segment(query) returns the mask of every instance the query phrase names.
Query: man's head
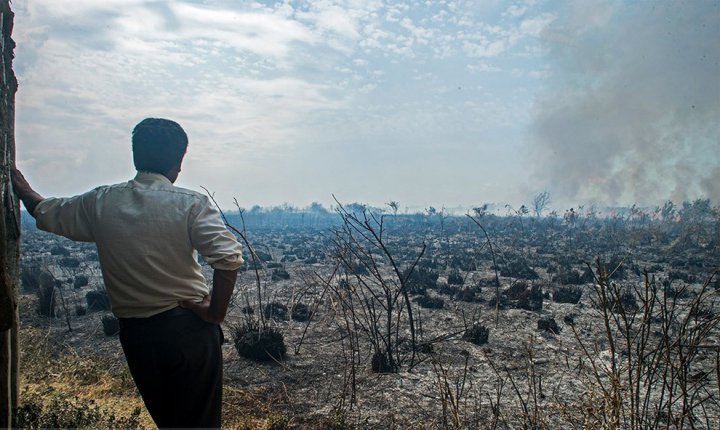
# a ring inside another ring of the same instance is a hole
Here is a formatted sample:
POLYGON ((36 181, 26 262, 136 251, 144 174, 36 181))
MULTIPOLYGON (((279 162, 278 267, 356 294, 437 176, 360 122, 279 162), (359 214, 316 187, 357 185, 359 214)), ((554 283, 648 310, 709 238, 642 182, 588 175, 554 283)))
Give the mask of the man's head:
POLYGON ((132 133, 132 140, 133 160, 137 171, 148 171, 176 177, 187 149, 188 141, 187 135, 179 124, 171 120, 156 118, 147 118, 136 125, 132 133))

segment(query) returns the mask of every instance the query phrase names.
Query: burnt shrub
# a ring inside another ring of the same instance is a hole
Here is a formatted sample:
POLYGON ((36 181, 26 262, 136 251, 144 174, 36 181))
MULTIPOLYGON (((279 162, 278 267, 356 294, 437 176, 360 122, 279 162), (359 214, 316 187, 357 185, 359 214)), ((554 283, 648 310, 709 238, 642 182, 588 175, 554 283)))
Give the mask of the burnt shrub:
POLYGON ((532 280, 540 278, 536 271, 531 268, 523 258, 519 257, 511 257, 506 260, 505 264, 500 264, 500 276, 511 277, 521 279, 532 280))
POLYGON ((495 288, 497 282, 495 278, 481 278, 476 281, 476 288, 477 288, 479 292, 481 288, 495 288))
POLYGON ((696 307, 694 306, 690 309, 689 316, 695 320, 704 320, 708 321, 712 320, 716 318, 716 314, 712 307, 713 306, 700 306, 696 307))
POLYGON ((517 300, 526 293, 529 287, 528 283, 523 281, 519 281, 512 284, 508 289, 503 292, 507 297, 508 299, 513 300, 517 300))
POLYGON ((283 268, 277 268, 272 271, 271 276, 272 281, 286 280, 290 279, 290 274, 283 268))
POLYGON ((551 277, 551 282, 566 285, 578 285, 584 283, 581 274, 577 270, 571 269, 563 268, 551 277))
POLYGON ((437 269, 438 267, 438 262, 434 260, 430 259, 421 259, 418 263, 418 267, 420 267, 430 269, 437 269))
POLYGON ((86 295, 86 300, 88 311, 92 312, 97 311, 103 311, 110 310, 110 305, 109 300, 107 294, 105 290, 91 290, 86 295))
POLYGON ((57 315, 56 310, 56 299, 55 294, 56 282, 51 278, 43 278, 47 281, 42 282, 36 292, 38 298, 37 311, 39 315, 50 317, 54 317, 57 315))
MULTIPOLYGON (((410 274, 406 282, 409 294, 424 294, 427 289, 431 289, 436 287, 439 274, 431 269, 417 265, 410 274)), ((407 268, 403 274, 405 277, 410 269, 411 268, 407 268)))
POLYGON ((668 274, 668 278, 670 281, 677 280, 681 280, 689 284, 695 283, 697 280, 696 276, 688 272, 681 270, 670 270, 668 274))
POLYGON ((499 298, 499 299, 495 296, 488 300, 488 306, 491 308, 496 308, 496 307, 501 310, 509 309, 510 305, 510 301, 506 295, 502 294, 501 294, 499 298))
POLYGON ((87 314, 87 308, 81 305, 77 305, 75 308, 75 312, 76 316, 83 316, 87 314))
POLYGON ((449 285, 445 283, 442 283, 437 286, 437 289, 438 293, 450 296, 451 297, 455 296, 461 291, 459 287, 449 285))
POLYGON ((455 298, 460 301, 472 303, 478 302, 483 302, 484 300, 480 295, 482 289, 476 286, 474 287, 466 287, 457 291, 455 295, 455 298))
POLYGON ((626 312, 634 312, 639 309, 635 293, 630 289, 626 288, 621 290, 618 297, 611 297, 610 310, 613 312, 620 312, 622 308, 626 312))
POLYGON ((454 255, 450 260, 448 265, 453 269, 457 269, 465 271, 475 271, 477 268, 475 260, 472 256, 464 255, 454 255))
MULTIPOLYGON (((260 261, 264 262, 268 262, 273 260, 272 255, 266 252, 259 250, 255 249, 255 254, 260 261)), ((249 258, 250 261, 253 258, 249 258)))
POLYGON ((686 299, 692 296, 687 286, 677 287, 672 286, 671 282, 667 279, 662 282, 664 292, 666 296, 675 300, 682 299, 686 299))
POLYGON ((448 279, 448 284, 451 285, 462 285, 464 284, 464 280, 461 274, 457 271, 454 271, 449 274, 448 279))
POLYGON ((420 296, 414 299, 418 304, 420 306, 424 308, 431 309, 442 309, 444 306, 444 299, 437 297, 433 297, 425 295, 426 296, 420 296))
POLYGON ((540 330, 555 334, 560 334, 560 329, 554 318, 550 317, 545 317, 538 320, 537 325, 538 330, 540 330))
POLYGON ((582 296, 582 289, 578 287, 568 286, 561 286, 555 290, 552 296, 552 300, 557 303, 565 303, 578 304, 582 296))
POLYGON ((481 324, 476 323, 465 331, 462 336, 462 339, 466 340, 474 344, 478 345, 482 345, 487 343, 489 338, 489 328, 488 328, 481 324))
POLYGON ((288 308, 284 304, 277 302, 267 303, 264 310, 264 314, 265 318, 270 319, 277 321, 284 321, 288 320, 288 308))
POLYGON ((65 258, 61 258, 58 262, 58 265, 65 268, 78 268, 80 265, 80 260, 74 257, 63 257, 65 258))
POLYGON ((293 307, 291 313, 291 318, 296 321, 303 322, 307 321, 312 317, 312 312, 310 308, 306 305, 302 303, 296 303, 293 307))
POLYGON ((609 273, 611 273, 614 279, 625 279, 627 276, 627 268, 633 266, 632 262, 622 258, 618 256, 613 256, 610 260, 606 267, 609 273))
POLYGON ((537 312, 542 311, 544 296, 541 287, 538 285, 533 285, 521 293, 517 300, 516 305, 518 309, 522 309, 537 312))
POLYGON ((89 284, 89 280, 88 276, 84 275, 79 275, 74 277, 73 282, 73 288, 78 289, 88 285, 89 284))
POLYGON ((585 267, 585 268, 581 276, 581 279, 582 283, 592 283, 595 281, 595 277, 590 267, 585 267))
POLYGON ((392 373, 396 371, 390 364, 386 354, 381 352, 375 352, 371 359, 371 368, 374 373, 392 373))
POLYGON ((47 270, 36 267, 23 267, 20 276, 21 284, 25 292, 37 292, 42 287, 47 289, 50 286, 55 286, 55 282, 54 278, 47 270))
POLYGON ((111 315, 106 315, 101 318, 101 320, 103 327, 103 331, 106 336, 113 336, 117 335, 120 331, 119 322, 117 318, 111 315))
POLYGON ((274 328, 268 327, 261 331, 257 326, 242 325, 235 328, 233 335, 234 345, 238 354, 242 357, 259 362, 278 361, 285 357, 287 351, 282 334, 274 328))
POLYGON ((50 254, 56 256, 68 256, 70 255, 70 251, 68 249, 61 245, 54 245, 50 250, 50 254))
POLYGON ((22 287, 25 292, 32 292, 36 291, 39 287, 40 283, 40 272, 38 268, 34 267, 31 268, 27 267, 22 267, 20 275, 20 281, 22 287))

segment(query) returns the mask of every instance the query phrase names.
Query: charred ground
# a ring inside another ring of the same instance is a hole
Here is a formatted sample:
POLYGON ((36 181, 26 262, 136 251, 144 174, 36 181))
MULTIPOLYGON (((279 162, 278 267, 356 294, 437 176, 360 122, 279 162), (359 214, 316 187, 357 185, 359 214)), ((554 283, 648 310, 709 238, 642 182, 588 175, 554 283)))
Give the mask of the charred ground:
MULTIPOLYGON (((449 216, 439 210, 410 215, 386 214, 358 205, 340 206, 337 212, 283 210, 228 213, 229 221, 248 242, 247 267, 240 277, 225 326, 226 424, 239 427, 309 427, 548 428, 608 427, 625 428, 687 427, 714 428, 720 426, 718 299, 720 256, 720 211, 705 199, 646 212, 636 207, 615 216, 600 216, 592 210, 567 210, 563 216, 532 216, 520 210, 498 217, 478 208, 467 216, 449 216), (262 345, 254 360, 240 356, 249 343, 262 345)), ((87 421, 149 424, 146 414, 132 415, 140 404, 129 379, 105 300, 94 247, 57 238, 25 226, 22 252, 23 394, 26 423, 80 426, 87 421), (86 417, 79 412, 92 397, 103 408, 86 417)))

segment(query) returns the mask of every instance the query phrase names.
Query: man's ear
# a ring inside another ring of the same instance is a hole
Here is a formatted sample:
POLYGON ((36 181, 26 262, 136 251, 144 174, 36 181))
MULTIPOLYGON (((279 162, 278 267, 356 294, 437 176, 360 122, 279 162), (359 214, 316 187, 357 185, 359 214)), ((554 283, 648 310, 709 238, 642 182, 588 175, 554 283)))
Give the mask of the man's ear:
POLYGON ((181 171, 182 163, 182 159, 177 165, 164 174, 165 178, 166 177, 173 183, 176 181, 178 176, 181 171))

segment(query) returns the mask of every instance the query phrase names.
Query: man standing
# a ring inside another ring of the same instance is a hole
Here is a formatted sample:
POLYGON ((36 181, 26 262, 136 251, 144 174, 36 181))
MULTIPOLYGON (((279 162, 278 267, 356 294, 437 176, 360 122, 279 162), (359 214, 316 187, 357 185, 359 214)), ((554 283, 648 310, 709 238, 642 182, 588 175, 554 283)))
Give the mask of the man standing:
POLYGON ((133 378, 149 412, 158 427, 220 427, 222 387, 222 334, 219 325, 224 319, 233 291, 238 269, 243 263, 240 245, 224 224, 218 211, 205 195, 173 185, 179 174, 188 143, 187 135, 177 122, 148 117, 135 127, 132 134, 133 161, 138 172, 134 179, 124 183, 100 187, 81 195, 68 198, 44 198, 33 189, 17 169, 12 172, 13 187, 29 213, 36 218, 38 228, 79 241, 95 242, 105 285, 113 312, 120 321, 120 341, 133 378), (211 294, 197 258, 198 252, 213 268, 213 289, 211 294))

